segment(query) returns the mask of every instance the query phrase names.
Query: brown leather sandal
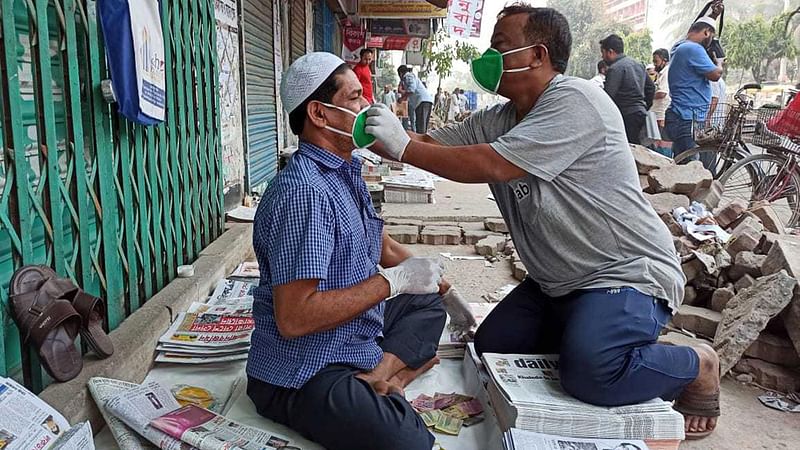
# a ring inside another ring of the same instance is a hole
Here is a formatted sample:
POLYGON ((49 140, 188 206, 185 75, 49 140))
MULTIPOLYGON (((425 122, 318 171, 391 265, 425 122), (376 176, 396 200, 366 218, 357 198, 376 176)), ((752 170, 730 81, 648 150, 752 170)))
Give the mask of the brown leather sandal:
POLYGON ((81 326, 81 318, 69 301, 53 297, 49 291, 57 288, 53 284, 55 280, 50 276, 51 268, 43 266, 24 266, 15 273, 10 281, 9 292, 12 315, 20 331, 23 343, 30 345, 37 350, 42 366, 55 380, 63 382, 75 378, 82 369, 82 357, 74 342, 81 326))
MULTIPOLYGON (((686 417, 690 416, 707 417, 709 418, 721 416, 720 403, 720 391, 718 390, 712 394, 706 394, 694 393, 683 395, 675 402, 673 408, 686 417)), ((686 440, 696 440, 704 438, 714 432, 714 428, 700 432, 686 432, 686 440)))
POLYGON ((108 358, 114 353, 113 344, 102 327, 105 314, 105 306, 103 300, 87 293, 74 284, 71 280, 59 277, 50 267, 43 267, 43 271, 49 274, 54 281, 47 284, 48 293, 55 298, 68 300, 80 315, 82 320, 82 325, 80 329, 80 335, 89 348, 95 352, 100 359, 108 358))

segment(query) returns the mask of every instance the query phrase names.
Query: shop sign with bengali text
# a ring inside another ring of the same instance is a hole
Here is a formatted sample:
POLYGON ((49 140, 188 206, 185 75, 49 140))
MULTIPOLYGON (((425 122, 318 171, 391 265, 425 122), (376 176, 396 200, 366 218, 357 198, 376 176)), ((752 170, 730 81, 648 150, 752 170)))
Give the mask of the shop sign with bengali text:
POLYGON ((442 8, 437 7, 425 0, 359 0, 357 15, 361 18, 443 18, 447 16, 447 10, 442 8))
POLYGON ((372 48, 376 48, 386 50, 401 50, 415 52, 421 51, 423 39, 405 36, 371 36, 367 43, 367 47, 372 48))
POLYGON ((402 36, 426 38, 431 36, 431 21, 428 19, 371 19, 369 28, 370 32, 375 35, 388 36, 402 36))
POLYGON ((364 48, 366 40, 366 32, 360 27, 346 26, 341 29, 343 34, 342 41, 342 54, 341 56, 344 61, 351 64, 357 64, 360 60, 360 51, 364 48))

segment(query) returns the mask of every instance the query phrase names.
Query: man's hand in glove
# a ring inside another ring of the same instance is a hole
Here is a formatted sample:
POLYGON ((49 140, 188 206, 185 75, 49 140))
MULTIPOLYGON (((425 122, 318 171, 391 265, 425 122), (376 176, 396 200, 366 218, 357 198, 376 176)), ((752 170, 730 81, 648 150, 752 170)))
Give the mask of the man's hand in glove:
POLYGON ((390 286, 390 298, 402 294, 428 294, 437 293, 444 269, 438 259, 434 258, 411 257, 406 259, 396 266, 385 269, 381 269, 380 273, 388 282, 390 286))
POLYGON ((464 334, 468 333, 477 325, 476 320, 468 303, 455 288, 451 286, 442 296, 442 302, 445 307, 446 311, 450 317, 450 326, 451 330, 464 334))
POLYGON ((403 154, 410 141, 410 138, 407 133, 398 117, 386 106, 380 103, 372 106, 367 112, 367 117, 365 129, 366 133, 374 135, 379 143, 382 145, 382 150, 390 157, 398 161, 402 161, 403 154))

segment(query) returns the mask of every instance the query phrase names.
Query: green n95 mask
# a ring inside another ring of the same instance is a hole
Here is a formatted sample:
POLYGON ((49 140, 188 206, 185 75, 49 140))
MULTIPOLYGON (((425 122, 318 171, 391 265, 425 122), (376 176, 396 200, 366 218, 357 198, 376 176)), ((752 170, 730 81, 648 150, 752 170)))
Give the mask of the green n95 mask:
POLYGON ((322 104, 327 107, 339 110, 355 117, 351 131, 347 132, 330 126, 325 126, 325 129, 343 136, 351 137, 356 148, 367 148, 374 144, 376 140, 375 136, 374 136, 365 132, 368 106, 363 109, 358 113, 355 113, 348 109, 328 103, 320 102, 322 104))
POLYGON ((493 48, 489 48, 479 58, 475 59, 471 62, 471 71, 473 78, 478 85, 490 93, 496 93, 499 88, 503 73, 514 73, 526 71, 531 69, 529 66, 512 69, 504 69, 503 64, 503 56, 523 51, 538 46, 538 44, 528 46, 510 50, 502 53, 493 48))

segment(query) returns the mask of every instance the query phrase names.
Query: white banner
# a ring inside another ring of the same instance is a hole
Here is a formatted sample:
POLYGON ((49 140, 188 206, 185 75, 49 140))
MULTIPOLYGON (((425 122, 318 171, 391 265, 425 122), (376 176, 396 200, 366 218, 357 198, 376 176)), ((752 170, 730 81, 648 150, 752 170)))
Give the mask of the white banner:
POLYGON ((165 69, 164 46, 159 9, 159 4, 157 0, 143 0, 136 2, 128 1, 131 20, 131 27, 134 49, 139 100, 139 107, 143 113, 154 119, 163 121, 165 117, 165 69))

